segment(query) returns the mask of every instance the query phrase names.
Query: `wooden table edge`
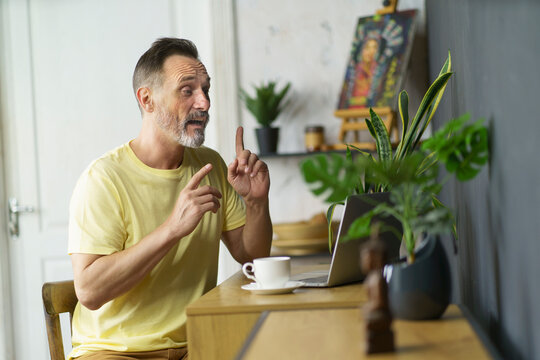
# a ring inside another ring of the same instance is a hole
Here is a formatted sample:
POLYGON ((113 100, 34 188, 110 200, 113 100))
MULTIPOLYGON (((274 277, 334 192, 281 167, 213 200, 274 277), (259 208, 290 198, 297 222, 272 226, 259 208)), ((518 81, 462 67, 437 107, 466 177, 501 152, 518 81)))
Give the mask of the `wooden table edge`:
POLYGON ((288 303, 282 304, 274 304, 270 305, 263 310, 262 310, 260 305, 246 305, 244 304, 236 308, 228 307, 224 309, 216 308, 209 311, 207 307, 203 308, 187 307, 186 312, 187 316, 212 315, 248 313, 262 313, 268 311, 306 310, 321 309, 348 308, 353 308, 362 305, 362 301, 352 300, 348 302, 343 302, 338 304, 325 302, 302 303, 297 305, 288 303))

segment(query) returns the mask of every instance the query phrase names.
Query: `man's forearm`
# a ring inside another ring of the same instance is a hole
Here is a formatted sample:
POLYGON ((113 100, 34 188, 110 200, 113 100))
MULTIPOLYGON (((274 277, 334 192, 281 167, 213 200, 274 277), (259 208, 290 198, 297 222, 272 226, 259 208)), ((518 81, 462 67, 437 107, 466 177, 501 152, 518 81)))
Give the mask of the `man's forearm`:
POLYGON ((264 202, 246 202, 246 223, 243 230, 242 239, 247 258, 246 262, 256 258, 269 256, 273 232, 271 220, 269 212, 269 205, 267 198, 264 202))

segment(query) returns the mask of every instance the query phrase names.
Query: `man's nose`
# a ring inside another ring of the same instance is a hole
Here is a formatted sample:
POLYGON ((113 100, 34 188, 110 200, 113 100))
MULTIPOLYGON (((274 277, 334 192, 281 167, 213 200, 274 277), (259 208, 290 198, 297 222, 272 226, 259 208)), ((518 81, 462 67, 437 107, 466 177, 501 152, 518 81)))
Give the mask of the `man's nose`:
POLYGON ((199 110, 204 111, 208 111, 208 110, 210 106, 210 101, 208 95, 202 91, 201 91, 197 93, 197 95, 195 105, 196 109, 199 110))

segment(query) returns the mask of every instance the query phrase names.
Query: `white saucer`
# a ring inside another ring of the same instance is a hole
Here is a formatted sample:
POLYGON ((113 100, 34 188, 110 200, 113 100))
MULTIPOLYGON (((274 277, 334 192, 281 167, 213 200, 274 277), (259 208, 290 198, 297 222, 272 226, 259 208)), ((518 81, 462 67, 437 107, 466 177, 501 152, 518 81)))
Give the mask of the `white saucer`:
POLYGON ((301 281, 288 281, 284 287, 278 288, 260 288, 258 284, 254 282, 252 283, 241 286, 242 289, 250 291, 255 294, 264 295, 284 294, 289 293, 300 287, 305 284, 301 281))

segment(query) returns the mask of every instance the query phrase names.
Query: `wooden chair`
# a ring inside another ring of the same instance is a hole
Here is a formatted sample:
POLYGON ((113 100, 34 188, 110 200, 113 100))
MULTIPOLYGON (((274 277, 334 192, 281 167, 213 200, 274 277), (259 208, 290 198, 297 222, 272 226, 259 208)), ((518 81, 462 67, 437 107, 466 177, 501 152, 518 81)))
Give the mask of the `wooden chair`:
POLYGON ((70 325, 72 318, 78 300, 75 293, 73 279, 66 281, 45 283, 42 288, 42 294, 44 310, 51 360, 65 360, 59 314, 69 312, 70 314, 70 325))

